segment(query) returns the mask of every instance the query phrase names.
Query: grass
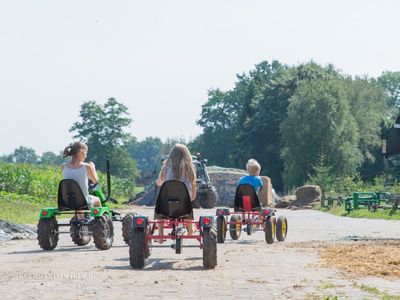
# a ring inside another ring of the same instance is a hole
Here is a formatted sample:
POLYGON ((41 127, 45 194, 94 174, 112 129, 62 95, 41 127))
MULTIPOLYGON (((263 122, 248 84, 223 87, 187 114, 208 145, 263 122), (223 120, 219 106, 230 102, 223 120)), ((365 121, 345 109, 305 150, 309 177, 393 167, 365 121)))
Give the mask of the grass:
POLYGON ((362 208, 357 210, 354 210, 349 213, 345 211, 344 206, 337 206, 335 205, 329 208, 322 207, 322 209, 320 205, 316 208, 322 211, 328 212, 334 215, 341 216, 356 218, 382 219, 391 220, 400 220, 400 210, 393 212, 392 211, 388 209, 388 210, 379 209, 375 212, 370 211, 366 208, 362 208))
MULTIPOLYGON (((41 198, 24 195, 20 195, 15 193, 11 193, 0 191, 0 220, 6 220, 14 223, 21 224, 37 224, 41 208, 48 207, 57 207, 56 201, 43 201, 41 198)), ((118 204, 108 202, 109 206, 113 209, 131 209, 131 207, 123 204, 120 199, 118 204)), ((144 188, 138 187, 134 189, 140 191, 144 188)))
POLYGON ((400 300, 400 296, 390 295, 377 289, 378 288, 367 285, 363 284, 360 285, 356 283, 353 283, 353 286, 358 288, 363 291, 378 296, 383 300, 400 300))

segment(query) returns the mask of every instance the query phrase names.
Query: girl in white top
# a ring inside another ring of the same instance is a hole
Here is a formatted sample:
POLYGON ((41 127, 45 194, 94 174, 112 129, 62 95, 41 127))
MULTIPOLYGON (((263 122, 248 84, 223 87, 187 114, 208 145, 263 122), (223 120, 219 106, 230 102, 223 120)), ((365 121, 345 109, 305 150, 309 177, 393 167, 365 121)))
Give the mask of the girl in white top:
POLYGON ((71 156, 71 161, 62 165, 62 169, 63 179, 72 179, 77 181, 87 201, 88 207, 100 207, 101 205, 100 199, 97 196, 89 195, 88 188, 88 180, 90 179, 94 184, 98 182, 98 176, 93 162, 86 163, 84 162, 87 156, 88 149, 87 145, 81 142, 74 142, 66 147, 62 156, 66 157, 71 156))
MULTIPOLYGON (((180 144, 175 144, 172 148, 166 161, 165 160, 159 175, 158 179, 156 181, 156 185, 160 187, 165 181, 172 180, 179 180, 183 182, 188 190, 192 201, 194 201, 196 197, 196 177, 195 168, 192 161, 192 157, 186 145, 180 144)), ((187 228, 188 230, 188 234, 192 236, 193 230, 191 224, 188 224, 187 228)), ((163 225, 161 222, 159 225, 159 235, 163 236, 163 225)), ((164 241, 160 240, 160 244, 164 241)))

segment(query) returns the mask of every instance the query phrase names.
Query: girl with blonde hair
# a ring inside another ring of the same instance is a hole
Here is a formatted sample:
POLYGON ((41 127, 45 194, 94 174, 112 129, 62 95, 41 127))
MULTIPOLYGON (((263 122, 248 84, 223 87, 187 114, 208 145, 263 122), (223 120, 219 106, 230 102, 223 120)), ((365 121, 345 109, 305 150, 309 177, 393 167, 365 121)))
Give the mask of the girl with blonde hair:
MULTIPOLYGON (((170 152, 168 158, 164 162, 158 177, 156 184, 159 188, 165 181, 174 180, 178 180, 182 181, 185 185, 188 191, 192 201, 194 201, 196 197, 196 176, 195 167, 192 161, 192 157, 189 150, 186 145, 177 143, 173 146, 170 152)), ((193 231, 191 224, 187 226, 189 235, 192 235, 193 231)), ((159 233, 162 237, 163 233, 163 224, 161 223, 159 227, 159 233)))

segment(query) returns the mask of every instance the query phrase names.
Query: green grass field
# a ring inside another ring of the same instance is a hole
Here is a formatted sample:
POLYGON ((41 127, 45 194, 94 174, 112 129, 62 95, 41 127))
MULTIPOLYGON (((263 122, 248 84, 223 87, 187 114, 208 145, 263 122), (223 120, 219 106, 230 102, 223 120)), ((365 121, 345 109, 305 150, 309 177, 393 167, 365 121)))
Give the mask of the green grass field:
MULTIPOLYGON (((37 224, 40 210, 44 207, 56 207, 57 203, 56 199, 53 201, 46 200, 46 201, 41 200, 41 198, 0 191, 0 220, 6 220, 14 223, 23 224, 37 224)), ((114 209, 118 209, 131 208, 128 206, 121 203, 127 199, 116 199, 120 202, 117 204, 109 203, 110 207, 114 209)), ((144 187, 135 187, 134 192, 138 193, 142 191, 144 187)))
POLYGON ((400 211, 392 212, 391 210, 387 209, 388 210, 379 209, 375 212, 370 211, 366 208, 362 208, 357 210, 354 210, 349 213, 345 211, 344 206, 337 206, 335 205, 330 208, 321 208, 321 206, 318 206, 318 209, 338 216, 343 216, 355 218, 364 218, 377 219, 396 220, 400 220, 400 211))

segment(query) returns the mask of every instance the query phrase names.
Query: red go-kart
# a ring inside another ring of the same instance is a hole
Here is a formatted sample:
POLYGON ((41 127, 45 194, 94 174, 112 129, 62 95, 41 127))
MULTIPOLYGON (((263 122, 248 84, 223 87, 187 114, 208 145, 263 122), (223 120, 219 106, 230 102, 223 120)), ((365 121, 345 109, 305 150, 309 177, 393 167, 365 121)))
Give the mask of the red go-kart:
POLYGON ((187 189, 183 182, 176 180, 171 180, 164 183, 161 188, 157 200, 155 210, 155 220, 153 221, 146 216, 136 215, 132 215, 129 243, 129 251, 130 265, 134 268, 143 268, 145 264, 145 260, 150 256, 150 249, 158 247, 166 247, 174 249, 176 254, 180 254, 183 247, 194 247, 202 249, 203 253, 203 266, 208 269, 213 268, 217 265, 217 247, 216 234, 213 216, 201 216, 198 221, 193 221, 193 212, 191 200, 187 189), (162 225, 165 232, 169 230, 168 234, 159 235, 154 232, 162 225), (184 245, 184 241, 189 239, 198 241, 198 245, 184 245), (171 245, 154 244, 153 241, 161 241, 171 240, 171 245), (192 226, 194 234, 190 235, 186 234, 187 226, 192 226))
POLYGON ((288 229, 288 223, 286 217, 280 216, 277 220, 275 214, 276 210, 272 208, 263 208, 253 187, 249 184, 242 184, 237 187, 234 202, 234 212, 230 212, 229 208, 217 208, 216 212, 217 222, 217 239, 218 243, 224 243, 226 238, 226 232, 229 231, 230 235, 233 240, 237 240, 240 236, 242 229, 249 235, 256 231, 265 231, 265 239, 268 244, 272 244, 275 239, 275 235, 278 241, 284 241, 286 237, 288 229), (227 220, 230 215, 230 221, 227 220))

